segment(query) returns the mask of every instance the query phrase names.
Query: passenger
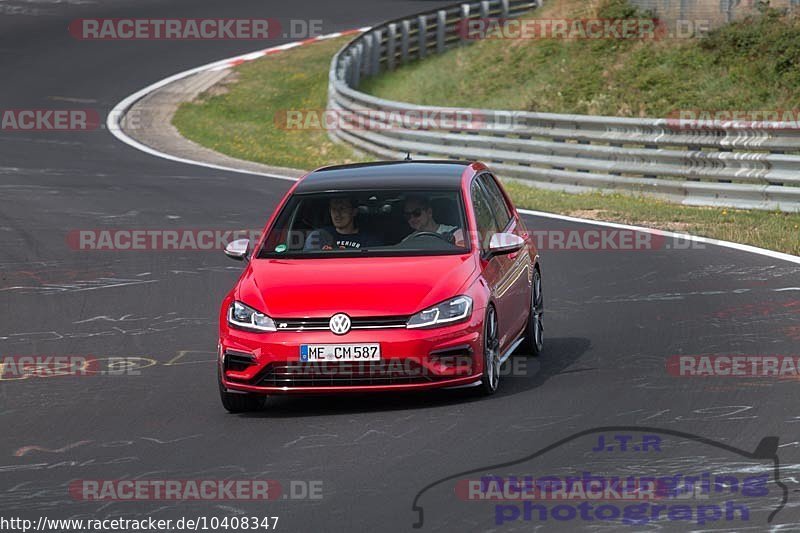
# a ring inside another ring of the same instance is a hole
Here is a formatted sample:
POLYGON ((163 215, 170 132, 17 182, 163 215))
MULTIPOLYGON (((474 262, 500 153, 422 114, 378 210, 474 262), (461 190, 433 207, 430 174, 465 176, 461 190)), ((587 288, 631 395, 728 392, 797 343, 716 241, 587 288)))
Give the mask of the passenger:
POLYGON ((311 232, 304 246, 304 250, 360 249, 364 247, 378 245, 378 241, 372 234, 360 231, 356 223, 356 216, 359 211, 350 197, 332 197, 329 202, 329 208, 332 225, 311 232))

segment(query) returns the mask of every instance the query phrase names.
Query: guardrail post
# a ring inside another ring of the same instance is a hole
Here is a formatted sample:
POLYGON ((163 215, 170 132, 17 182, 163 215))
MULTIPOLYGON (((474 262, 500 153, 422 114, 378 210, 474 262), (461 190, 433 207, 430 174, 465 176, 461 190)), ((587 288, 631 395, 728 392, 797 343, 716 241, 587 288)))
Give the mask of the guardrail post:
POLYGON ((381 30, 375 30, 373 33, 372 51, 371 58, 371 75, 377 75, 380 71, 381 43, 382 38, 382 34, 381 30))
POLYGON ((389 71, 393 71, 395 67, 396 39, 397 28, 395 23, 388 24, 387 43, 386 57, 387 59, 387 68, 389 71))
POLYGON ((341 71, 338 76, 338 78, 346 82, 350 86, 352 86, 352 58, 349 54, 342 59, 341 66, 341 71))
POLYGON ((485 0, 481 2, 480 9, 480 15, 481 19, 487 19, 489 16, 490 6, 490 2, 487 0, 485 0))
POLYGON ((362 73, 364 77, 370 77, 372 74, 371 70, 372 62, 371 64, 372 48, 373 36, 368 33, 364 35, 362 42, 364 43, 362 62, 362 73))
POLYGON ((420 15, 417 20, 418 28, 418 59, 421 59, 425 57, 427 52, 427 17, 424 15, 420 15))
POLYGON ((408 19, 401 21, 401 64, 407 63, 409 59, 409 44, 410 22, 408 19))
POLYGON ((509 1, 507 0, 500 0, 501 10, 500 17, 503 18, 507 18, 509 15, 509 1))
POLYGON ((357 89, 360 84, 360 76, 362 65, 363 46, 359 43, 355 48, 353 59, 353 63, 351 81, 351 88, 357 89))
POLYGON ((446 10, 439 10, 437 13, 436 38, 436 49, 438 54, 444 53, 446 44, 445 40, 446 20, 446 10))
POLYGON ((456 26, 457 26, 456 30, 460 35, 460 44, 464 45, 467 41, 468 35, 468 28, 470 13, 470 4, 461 4, 461 14, 460 19, 456 26))

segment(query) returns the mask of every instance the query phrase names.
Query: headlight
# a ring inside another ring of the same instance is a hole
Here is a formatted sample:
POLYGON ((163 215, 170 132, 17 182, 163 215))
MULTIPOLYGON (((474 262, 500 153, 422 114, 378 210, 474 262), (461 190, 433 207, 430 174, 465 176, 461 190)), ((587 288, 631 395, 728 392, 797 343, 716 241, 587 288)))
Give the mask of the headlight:
POLYGON ((419 328, 434 327, 442 325, 446 325, 467 319, 470 315, 472 310, 472 299, 467 296, 458 296, 415 314, 407 321, 407 328, 419 328))
POLYGON ((274 321, 271 318, 240 302, 234 301, 229 308, 228 319, 228 323, 233 326, 243 329, 270 332, 275 332, 277 328, 274 321))

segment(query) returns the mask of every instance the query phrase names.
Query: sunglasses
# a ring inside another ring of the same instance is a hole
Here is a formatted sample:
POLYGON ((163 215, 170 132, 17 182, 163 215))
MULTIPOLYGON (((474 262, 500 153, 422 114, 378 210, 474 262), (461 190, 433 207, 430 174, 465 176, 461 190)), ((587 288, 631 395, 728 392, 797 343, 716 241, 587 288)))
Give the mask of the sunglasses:
POLYGON ((404 211, 404 215, 406 219, 417 218, 422 215, 422 208, 417 208, 411 211, 404 211))

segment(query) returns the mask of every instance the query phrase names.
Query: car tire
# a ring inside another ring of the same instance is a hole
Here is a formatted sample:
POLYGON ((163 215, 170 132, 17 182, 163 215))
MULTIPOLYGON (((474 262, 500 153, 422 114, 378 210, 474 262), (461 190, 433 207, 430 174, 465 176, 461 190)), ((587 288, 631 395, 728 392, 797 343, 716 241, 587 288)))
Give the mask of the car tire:
POLYGON ((541 274, 538 268, 534 268, 533 276, 531 286, 531 302, 528 321, 526 328, 526 339, 523 345, 523 349, 524 353, 529 354, 535 357, 540 355, 543 349, 544 336, 543 329, 543 307, 542 284, 541 274))
POLYGON ((261 410, 264 406, 266 398, 262 396, 248 394, 232 393, 227 392, 222 382, 220 371, 218 367, 218 382, 221 401, 224 408, 231 413, 238 413, 251 412, 261 410))
POLYGON ((500 373, 499 332, 497 314, 495 308, 489 305, 484 322, 483 349, 483 375, 481 381, 480 390, 482 394, 487 396, 495 393, 499 387, 500 373))

